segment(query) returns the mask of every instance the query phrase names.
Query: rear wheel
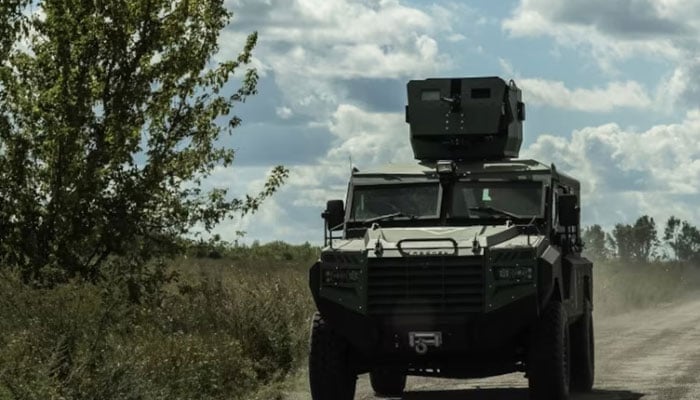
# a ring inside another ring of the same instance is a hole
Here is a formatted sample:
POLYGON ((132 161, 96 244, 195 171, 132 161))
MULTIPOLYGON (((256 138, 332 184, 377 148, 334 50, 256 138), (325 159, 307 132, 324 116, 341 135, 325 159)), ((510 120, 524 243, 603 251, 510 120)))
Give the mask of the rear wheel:
POLYGON ((544 400, 565 400, 569 398, 570 365, 570 342, 566 314, 561 302, 553 299, 544 310, 534 331, 530 348, 528 372, 530 395, 531 399, 544 400))
POLYGON ((592 305, 588 299, 584 306, 584 313, 578 321, 571 326, 571 353, 572 357, 571 374, 571 389, 580 392, 588 392, 592 390, 594 379, 594 335, 592 315, 592 305))
POLYGON ((348 342, 334 331, 317 312, 313 318, 311 337, 309 361, 309 377, 312 400, 353 400, 355 393, 357 375, 349 363, 350 346, 348 342))
POLYGON ((375 394, 380 397, 398 397, 402 396, 406 383, 406 375, 400 372, 386 369, 375 369, 370 372, 370 382, 375 394))

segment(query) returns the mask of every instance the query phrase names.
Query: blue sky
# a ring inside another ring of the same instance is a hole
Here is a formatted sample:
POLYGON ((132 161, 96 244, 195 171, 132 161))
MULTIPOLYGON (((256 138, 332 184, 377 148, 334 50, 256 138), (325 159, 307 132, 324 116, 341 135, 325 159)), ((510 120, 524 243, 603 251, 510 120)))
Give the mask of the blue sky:
POLYGON ((521 156, 551 163, 582 180, 585 224, 609 226, 617 222, 631 222, 644 213, 663 223, 671 214, 700 224, 700 3, 680 0, 530 0, 508 1, 332 0, 227 0, 227 5, 236 16, 221 38, 220 59, 235 58, 249 32, 260 32, 254 63, 261 75, 259 94, 235 110, 244 122, 225 142, 238 151, 233 168, 216 170, 209 183, 228 188, 234 196, 260 189, 271 166, 282 163, 292 171, 288 183, 254 215, 224 223, 216 229, 226 240, 234 240, 236 230, 247 231, 246 240, 320 243, 323 235, 320 214, 327 199, 344 197, 351 163, 361 169, 391 162, 413 162, 403 112, 406 81, 431 77, 495 75, 516 81, 529 108, 521 156))

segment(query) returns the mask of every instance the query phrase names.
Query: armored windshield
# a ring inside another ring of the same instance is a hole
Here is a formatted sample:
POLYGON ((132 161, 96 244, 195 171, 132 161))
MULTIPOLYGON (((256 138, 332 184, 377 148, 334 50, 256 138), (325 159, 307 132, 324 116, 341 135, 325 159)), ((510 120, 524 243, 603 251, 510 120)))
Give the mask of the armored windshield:
POLYGON ((402 218, 439 218, 440 185, 436 182, 428 184, 393 185, 377 186, 355 186, 353 193, 350 219, 360 221, 396 213, 400 213, 402 218))
POLYGON ((457 182, 453 188, 452 209, 448 217, 457 218, 528 218, 543 216, 544 206, 543 185, 539 182, 485 182, 457 182))

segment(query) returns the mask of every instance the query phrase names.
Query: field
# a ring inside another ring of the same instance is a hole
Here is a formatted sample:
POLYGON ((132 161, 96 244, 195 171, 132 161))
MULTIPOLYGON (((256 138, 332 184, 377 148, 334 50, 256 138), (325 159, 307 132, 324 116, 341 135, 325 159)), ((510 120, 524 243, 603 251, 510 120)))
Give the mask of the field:
MULTIPOLYGON (((28 289, 12 274, 2 274, 0 280, 0 399, 266 399, 282 398, 286 383, 305 365, 309 318, 313 309, 306 282, 306 271, 318 256, 318 249, 308 245, 293 247, 280 242, 261 246, 237 247, 180 258, 171 263, 170 269, 177 272, 178 278, 159 289, 153 288, 139 304, 129 300, 129 287, 110 281, 97 285, 74 283, 51 289, 28 289)), ((595 266, 595 313, 612 315, 669 301, 693 292, 700 281, 700 274, 696 268, 672 263, 647 264, 630 266, 612 262, 595 266)))

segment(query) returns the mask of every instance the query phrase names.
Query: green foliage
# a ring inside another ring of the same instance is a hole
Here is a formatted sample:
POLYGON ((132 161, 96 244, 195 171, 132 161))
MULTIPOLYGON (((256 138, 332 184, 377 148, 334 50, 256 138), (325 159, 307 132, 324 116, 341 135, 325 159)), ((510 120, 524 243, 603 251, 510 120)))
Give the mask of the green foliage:
POLYGON ((610 251, 606 244, 606 234, 600 225, 593 225, 584 229, 582 233, 582 239, 585 244, 585 252, 587 256, 594 260, 606 260, 610 258, 610 251))
POLYGON ((232 213, 253 211, 285 181, 287 169, 275 167, 261 193, 232 200, 222 188, 203 192, 200 184, 217 166, 230 167, 235 153, 216 144, 220 136, 238 126, 241 120, 232 113, 235 104, 256 93, 257 72, 248 67, 258 34, 251 34, 237 59, 218 63, 210 61, 218 49, 219 34, 232 17, 221 0, 196 1, 180 0, 130 0, 108 1, 44 0, 34 4, 23 0, 9 0, 0 4, 0 155, 0 261, 6 266, 22 268, 23 280, 45 285, 77 276, 95 281, 102 276, 105 265, 136 275, 149 259, 168 256, 180 250, 174 240, 198 224, 208 229, 232 213), (234 88, 233 74, 245 68, 234 88))
POLYGON ((673 216, 669 218, 664 229, 662 240, 659 240, 654 219, 645 215, 637 219, 634 225, 624 224, 616 224, 610 233, 606 233, 600 225, 594 225, 583 229, 582 238, 585 244, 584 253, 587 257, 597 261, 619 260, 625 263, 635 262, 640 263, 657 260, 673 260, 693 264, 700 264, 700 230, 687 221, 683 221, 673 216), (672 250, 672 255, 667 251, 672 250))
POLYGON ((672 215, 667 222, 664 232, 664 240, 673 251, 677 260, 682 261, 690 261, 700 263, 700 230, 686 221, 682 221, 672 215))
MULTIPOLYGON (((178 272, 179 279, 166 285, 162 297, 152 297, 138 305, 128 300, 124 281, 105 281, 96 285, 74 282, 48 289, 35 289, 22 284, 18 276, 6 272, 0 276, 0 372, 0 398, 41 399, 249 399, 262 387, 271 387, 298 369, 305 358, 309 318, 313 308, 307 288, 306 271, 318 255, 318 248, 307 257, 279 263, 273 259, 255 259, 253 255, 276 251, 278 244, 236 249, 242 260, 180 258, 170 267, 178 272)), ((306 254, 307 246, 287 246, 294 255, 306 254)), ((274 393, 265 393, 266 399, 273 398, 274 393)))
POLYGON ((609 242, 611 246, 616 252, 619 259, 626 262, 645 262, 652 258, 654 249, 659 245, 656 227, 654 219, 645 215, 638 218, 633 225, 623 224, 616 224, 609 238, 609 242))

